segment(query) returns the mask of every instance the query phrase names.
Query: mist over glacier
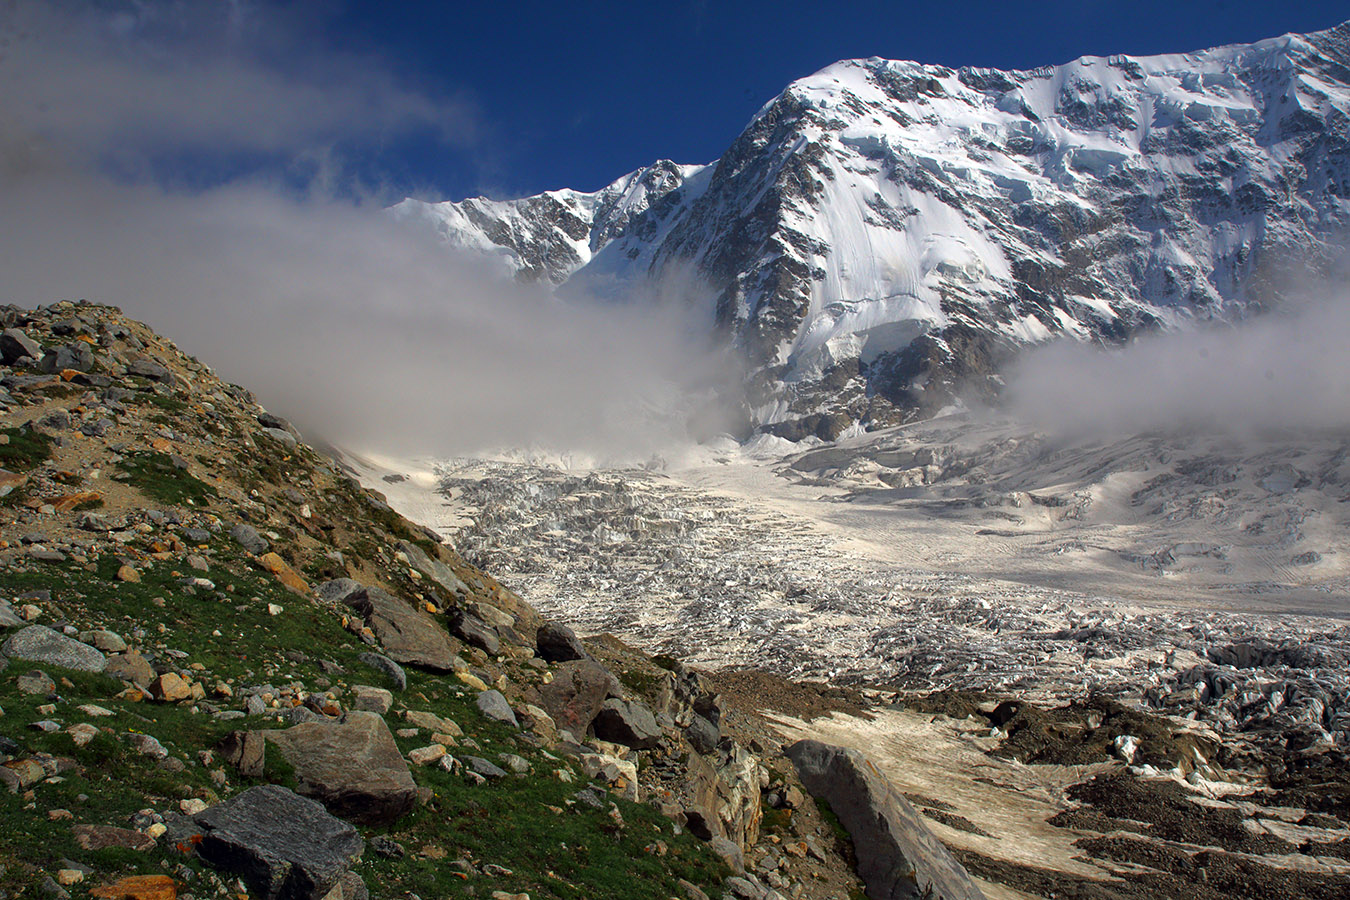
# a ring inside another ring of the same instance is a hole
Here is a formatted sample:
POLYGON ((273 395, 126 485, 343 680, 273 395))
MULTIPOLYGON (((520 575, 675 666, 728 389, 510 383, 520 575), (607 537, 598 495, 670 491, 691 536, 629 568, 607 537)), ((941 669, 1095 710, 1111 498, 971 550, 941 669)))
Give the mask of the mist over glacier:
POLYGON ((685 298, 697 292, 694 284, 672 278, 642 297, 597 300, 575 291, 564 300, 452 252, 386 210, 390 187, 363 183, 352 159, 393 137, 428 133, 447 144, 492 151, 471 102, 409 88, 383 60, 313 48, 298 19, 266 7, 124 9, 21 3, 3 11, 0 28, 9 45, 0 60, 0 231, 0 283, 4 301, 31 306, 78 298, 114 304, 161 331, 316 437, 348 447, 398 453, 452 453, 535 444, 566 447, 602 458, 641 458, 686 439, 684 410, 735 380, 685 298), (201 161, 190 178, 175 167, 184 156, 201 161))

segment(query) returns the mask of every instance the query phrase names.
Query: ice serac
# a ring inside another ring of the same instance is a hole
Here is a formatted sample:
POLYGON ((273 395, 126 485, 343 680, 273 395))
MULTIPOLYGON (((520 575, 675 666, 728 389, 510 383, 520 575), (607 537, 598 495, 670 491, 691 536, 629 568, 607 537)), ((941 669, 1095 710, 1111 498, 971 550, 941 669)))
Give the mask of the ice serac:
POLYGON ((867 886, 868 896, 880 900, 984 900, 984 895, 909 803, 861 752, 806 739, 786 747, 783 752, 793 761, 807 790, 827 802, 852 839, 858 857, 858 872, 867 886))
POLYGON ((1239 315, 1280 301, 1289 268, 1317 270, 1337 257, 1335 238, 1350 224, 1350 29, 1350 23, 1325 31, 1177 55, 1092 57, 1030 71, 943 67, 875 59, 842 61, 791 85, 761 110, 720 159, 703 168, 657 163, 590 195, 560 190, 522 200, 400 204, 399 211, 432 221, 448 243, 498 255, 519 277, 580 286, 593 293, 642 293, 673 272, 700 285, 718 327, 738 344, 753 362, 752 419, 780 435, 833 437, 854 423, 885 424, 936 411, 961 394, 993 395, 1001 365, 1021 348, 1059 335, 1113 342, 1141 331, 1239 315))

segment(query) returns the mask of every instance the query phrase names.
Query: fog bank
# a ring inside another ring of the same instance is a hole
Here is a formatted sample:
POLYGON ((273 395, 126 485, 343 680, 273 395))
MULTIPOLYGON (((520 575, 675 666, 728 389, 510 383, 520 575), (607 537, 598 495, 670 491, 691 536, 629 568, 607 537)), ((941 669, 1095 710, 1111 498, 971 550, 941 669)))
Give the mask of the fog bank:
POLYGON ((1129 433, 1194 429, 1247 435, 1280 430, 1350 430, 1350 355, 1345 344, 1350 333, 1350 289, 1343 283, 1319 286, 1311 295, 1280 310, 1236 324, 1211 324, 1191 330, 1142 336, 1123 348, 1106 349, 1063 340, 1026 352, 1008 372, 1007 411, 1035 426, 1070 433, 1129 433))

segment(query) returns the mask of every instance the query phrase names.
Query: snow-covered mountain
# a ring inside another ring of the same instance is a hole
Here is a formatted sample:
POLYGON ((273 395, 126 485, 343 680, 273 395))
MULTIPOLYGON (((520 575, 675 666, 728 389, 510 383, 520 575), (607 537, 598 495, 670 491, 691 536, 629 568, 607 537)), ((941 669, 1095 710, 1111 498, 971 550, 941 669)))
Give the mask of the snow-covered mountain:
POLYGON ((1016 72, 869 59, 842 61, 793 84, 762 108, 719 160, 703 167, 659 162, 592 194, 558 190, 520 200, 398 204, 398 213, 427 219, 454 246, 493 254, 520 277, 617 296, 675 272, 698 274, 719 327, 745 352, 756 374, 750 400, 752 421, 784 436, 836 436, 851 424, 888 424, 938 409, 962 392, 996 393, 999 367, 1018 347, 1062 334, 1118 342, 1139 330, 1232 316, 1278 301, 1289 272, 1329 263, 1350 220, 1350 22, 1330 30, 1174 56, 1083 58, 1064 65, 1016 72))

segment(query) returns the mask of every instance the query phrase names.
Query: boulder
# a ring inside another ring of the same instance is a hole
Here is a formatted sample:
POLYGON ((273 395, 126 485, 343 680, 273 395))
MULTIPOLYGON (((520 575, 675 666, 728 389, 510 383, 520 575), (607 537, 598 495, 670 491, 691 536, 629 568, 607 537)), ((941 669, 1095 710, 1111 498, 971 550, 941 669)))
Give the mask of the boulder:
POLYGON ((519 729, 519 723, 510 705, 503 694, 496 690, 487 690, 479 694, 476 701, 476 706, 486 717, 519 729))
POLYGON ((404 691, 407 686, 407 679, 405 671, 395 662, 382 654, 367 652, 359 655, 359 660, 375 670, 389 677, 395 686, 395 690, 404 691))
POLYGON ((0 649, 0 655, 82 671, 101 672, 105 669, 107 661, 103 653, 92 647, 45 626, 29 625, 12 635, 0 649))
POLYGON ((500 650, 500 639, 496 630, 480 618, 464 610, 454 610, 449 621, 451 630, 455 635, 468 644, 479 648, 492 655, 498 654, 500 650))
POLYGON ((141 852, 147 851, 155 846, 155 839, 142 832, 130 829, 104 825, 79 824, 73 828, 72 834, 77 844, 86 851, 95 851, 111 848, 121 848, 141 852))
POLYGON ((363 588, 345 597, 344 602, 362 616, 390 658, 399 663, 417 665, 435 671, 453 671, 454 649, 449 636, 431 616, 378 588, 363 588))
POLYGON ((173 379, 169 369, 161 364, 141 356, 130 363, 127 370, 130 375, 142 377, 162 383, 171 383, 173 379))
POLYGON ((468 586, 445 564, 431 557, 416 545, 402 540, 398 545, 399 550, 408 558, 410 566, 420 574, 441 588, 453 597, 462 598, 470 594, 468 586))
POLYGON ((706 841, 720 835, 745 848, 757 843, 763 813, 761 783, 762 770, 758 758, 733 742, 725 751, 710 759, 694 754, 688 756, 686 766, 687 778, 686 789, 693 801, 686 813, 691 831, 706 841))
POLYGON ((717 746, 721 738, 720 729, 703 716, 695 714, 691 717, 691 722, 685 732, 686 737, 690 744, 697 752, 705 754, 711 753, 717 746))
POLYGON ((41 371, 51 374, 69 370, 80 372, 88 372, 94 365, 93 352, 87 343, 77 340, 43 354, 39 364, 41 371))
POLYGON ((280 731, 263 732, 266 737, 292 766, 299 784, 299 793, 317 799, 335 814, 357 823, 381 825, 393 822, 412 808, 417 798, 417 787, 385 721, 375 713, 352 711, 339 722, 314 722, 302 724, 280 731))
POLYGON ((26 357, 36 360, 41 358, 42 354, 41 346, 20 329, 14 328, 9 328, 0 333, 0 357, 6 365, 10 365, 26 357))
POLYGON ((411 724, 435 734, 442 734, 454 737, 462 736, 462 730, 455 721, 438 716, 431 712, 410 710, 404 713, 404 718, 411 724))
POLYGON ((146 690, 156 678, 156 673, 150 664, 140 652, 130 651, 126 653, 108 658, 104 673, 113 677, 132 684, 146 690))
POLYGON ((542 707, 552 718, 559 729, 567 730, 578 736, 584 735, 607 699, 620 696, 622 689, 617 679, 605 668, 592 660, 586 659, 560 663, 555 670, 553 680, 539 689, 542 707))
POLYGON ((650 749, 656 746, 662 735, 661 729, 650 710, 642 702, 611 699, 604 702, 592 723, 597 738, 637 749, 650 749))
POLYGON ((244 523, 238 523, 230 529, 230 536, 242 547, 247 551, 255 555, 266 554, 270 547, 270 543, 251 526, 244 523))
POLYGON ((153 680, 149 686, 148 691, 154 699, 164 702, 178 702, 192 698, 193 693, 191 687, 182 677, 170 671, 153 680))
POLYGON ((388 690, 371 686, 358 684, 351 687, 354 696, 353 703, 353 708, 357 710, 371 712, 383 715, 389 711, 392 705, 393 699, 392 693, 388 690))
POLYGON ((538 628, 536 640, 538 656, 549 662, 562 662, 587 658, 587 654, 580 640, 572 629, 560 623, 548 622, 538 628))
POLYGON ((362 853, 364 842, 353 826, 329 814, 321 805, 274 784, 250 789, 193 817, 203 833, 196 852, 203 860, 235 877, 242 878, 252 893, 263 900, 321 900, 340 883, 354 860, 362 853))
POLYGON ((875 765, 858 751, 804 739, 784 749, 785 754, 792 760, 808 792, 827 801, 851 836, 857 852, 858 872, 866 884, 869 897, 902 900, 929 898, 933 900, 984 900, 984 895, 902 795, 892 787, 875 765))
POLYGON ((241 776, 247 778, 260 778, 264 775, 265 765, 266 737, 264 732, 254 732, 236 731, 230 733, 219 743, 218 748, 224 760, 234 766, 241 776))

